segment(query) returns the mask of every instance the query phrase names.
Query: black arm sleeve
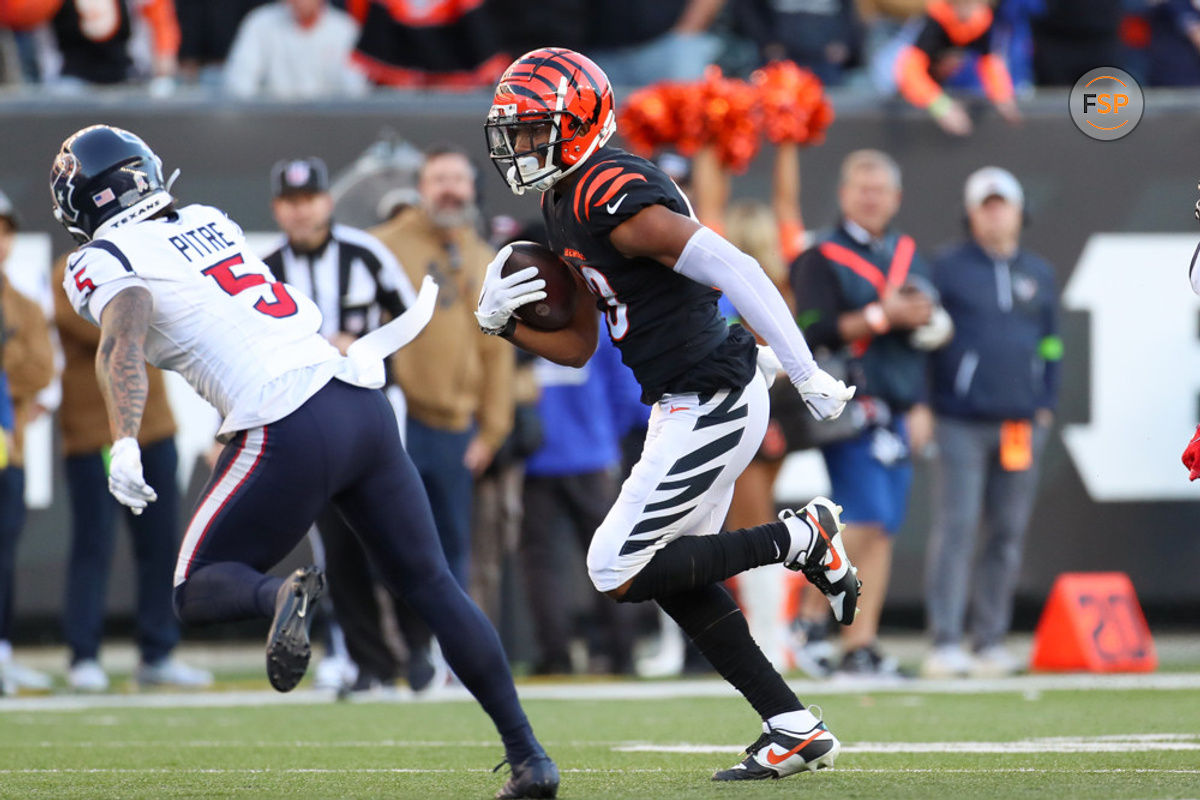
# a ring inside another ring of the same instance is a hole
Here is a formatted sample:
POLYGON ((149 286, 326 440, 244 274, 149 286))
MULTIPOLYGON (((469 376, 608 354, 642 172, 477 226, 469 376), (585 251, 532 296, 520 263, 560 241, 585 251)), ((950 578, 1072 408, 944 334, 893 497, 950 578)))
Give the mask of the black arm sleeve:
POLYGON ((792 264, 790 270, 790 281, 797 309, 797 320, 811 348, 822 346, 836 350, 843 344, 838 328, 838 318, 843 306, 841 291, 833 267, 815 246, 801 254, 792 264))

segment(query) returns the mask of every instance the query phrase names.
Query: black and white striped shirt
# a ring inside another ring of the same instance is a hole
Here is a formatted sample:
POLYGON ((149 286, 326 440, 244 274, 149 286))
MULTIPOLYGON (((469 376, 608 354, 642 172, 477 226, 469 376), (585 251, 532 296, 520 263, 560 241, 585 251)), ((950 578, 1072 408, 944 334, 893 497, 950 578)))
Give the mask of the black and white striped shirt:
POLYGON ((264 260, 276 278, 312 299, 320 309, 323 319, 320 333, 328 338, 341 331, 358 337, 379 326, 383 310, 393 318, 404 312, 415 300, 415 292, 409 279, 391 251, 366 231, 340 224, 332 224, 329 238, 321 248, 307 253, 297 253, 285 239, 264 260))

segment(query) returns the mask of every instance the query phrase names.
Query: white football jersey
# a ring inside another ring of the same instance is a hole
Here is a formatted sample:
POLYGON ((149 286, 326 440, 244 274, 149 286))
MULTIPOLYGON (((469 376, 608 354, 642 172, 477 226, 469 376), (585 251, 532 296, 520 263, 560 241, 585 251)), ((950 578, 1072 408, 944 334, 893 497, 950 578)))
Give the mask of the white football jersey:
POLYGON ((217 208, 192 204, 168 216, 135 223, 105 232, 69 256, 64 286, 76 312, 97 325, 108 301, 130 286, 144 286, 151 294, 154 306, 145 348, 148 363, 178 373, 224 417, 221 435, 277 421, 294 411, 334 376, 361 385, 336 349, 318 333, 323 319, 311 300, 273 277, 267 266, 248 249, 241 228, 217 208))

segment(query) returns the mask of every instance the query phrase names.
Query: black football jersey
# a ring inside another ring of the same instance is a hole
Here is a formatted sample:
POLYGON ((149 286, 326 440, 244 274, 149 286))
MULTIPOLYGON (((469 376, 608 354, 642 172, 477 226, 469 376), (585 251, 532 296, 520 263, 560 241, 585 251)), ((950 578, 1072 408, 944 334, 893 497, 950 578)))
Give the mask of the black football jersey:
POLYGON ((551 190, 542 195, 542 209, 552 250, 581 273, 606 320, 609 334, 643 389, 643 402, 652 403, 666 393, 709 392, 744 386, 753 375, 756 354, 754 338, 738 325, 729 326, 717 307, 720 291, 697 283, 652 259, 624 257, 611 243, 608 237, 617 226, 648 206, 660 204, 680 214, 693 215, 689 203, 674 182, 653 163, 618 149, 601 147, 580 169, 581 178, 561 192, 551 190))

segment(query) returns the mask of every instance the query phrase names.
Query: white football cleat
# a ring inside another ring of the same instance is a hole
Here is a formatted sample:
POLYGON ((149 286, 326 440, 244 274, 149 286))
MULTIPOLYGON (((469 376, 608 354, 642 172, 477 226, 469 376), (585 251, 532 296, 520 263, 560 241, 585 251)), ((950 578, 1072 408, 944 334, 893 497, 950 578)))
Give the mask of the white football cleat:
POLYGON ((856 568, 852 565, 844 548, 841 532, 844 527, 839 516, 842 508, 826 498, 817 497, 798 512, 786 508, 778 517, 788 528, 791 538, 791 545, 782 564, 789 569, 800 572, 829 599, 835 619, 844 626, 853 623, 861 587, 856 568))
POLYGON ((840 749, 840 741, 810 712, 804 709, 803 713, 811 722, 811 726, 802 731, 791 731, 780 728, 771 729, 764 722, 764 733, 746 749, 747 757, 740 763, 730 768, 716 772, 711 779, 715 781, 728 781, 778 779, 800 772, 832 767, 840 749))

